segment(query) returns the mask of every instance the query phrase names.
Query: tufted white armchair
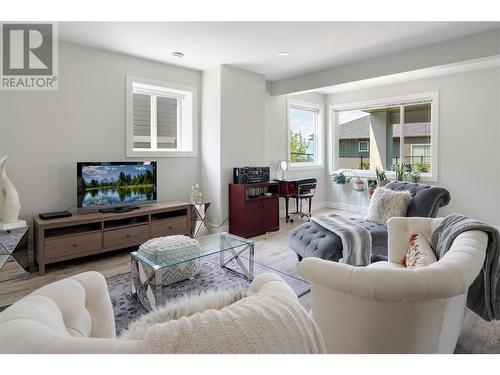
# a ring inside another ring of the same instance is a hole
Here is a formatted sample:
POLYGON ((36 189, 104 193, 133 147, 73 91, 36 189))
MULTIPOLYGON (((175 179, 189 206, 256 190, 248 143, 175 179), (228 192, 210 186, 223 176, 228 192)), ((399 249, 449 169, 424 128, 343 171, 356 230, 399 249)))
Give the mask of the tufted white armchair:
MULTIPOLYGON (((225 333, 235 332, 237 340, 242 343, 242 352, 274 353, 289 350, 296 350, 300 352, 325 352, 319 331, 307 312, 303 310, 294 291, 278 275, 269 273, 257 275, 247 290, 248 298, 244 298, 218 309, 208 308, 179 319, 155 323, 147 329, 146 335, 139 340, 116 337, 114 315, 105 279, 99 272, 86 272, 43 287, 15 303, 0 314, 0 353, 54 353, 58 354, 73 353, 142 353, 163 352, 154 348, 155 339, 148 341, 148 336, 165 336, 171 339, 183 334, 188 328, 197 333, 199 341, 203 334, 208 335, 218 345, 208 350, 215 353, 231 348, 231 339, 221 333, 220 322, 224 322, 225 333), (266 322, 271 319, 268 337, 263 334, 263 328, 259 327, 251 332, 245 332, 251 322, 266 322), (269 300, 276 301, 275 307, 264 306, 269 300), (294 340, 294 333, 304 340, 294 340), (282 327, 290 327, 291 333, 282 327), (178 330, 182 326, 185 330, 178 330)), ((178 342, 174 342, 173 348, 182 354, 184 348, 188 353, 201 345, 183 347, 178 342)), ((194 309, 202 308, 209 301, 199 302, 194 300, 194 309)), ((190 337, 183 341, 190 341, 190 337)))
POLYGON ((388 262, 378 262, 365 267, 357 267, 316 258, 304 258, 298 272, 311 282, 312 316, 321 331, 328 353, 453 353, 463 324, 468 287, 472 284, 483 266, 488 239, 486 233, 479 231, 464 232, 456 238, 450 250, 438 261, 426 267, 414 269, 407 269, 400 265, 401 258, 405 255, 411 233, 421 233, 430 239, 431 233, 443 219, 398 217, 388 220, 388 262))
POLYGON ((72 277, 61 280, 43 287, 15 303, 0 314, 0 353, 55 353, 59 354, 72 353, 143 353, 142 342, 138 340, 120 340, 116 339, 114 315, 105 279, 99 272, 85 272, 72 277))

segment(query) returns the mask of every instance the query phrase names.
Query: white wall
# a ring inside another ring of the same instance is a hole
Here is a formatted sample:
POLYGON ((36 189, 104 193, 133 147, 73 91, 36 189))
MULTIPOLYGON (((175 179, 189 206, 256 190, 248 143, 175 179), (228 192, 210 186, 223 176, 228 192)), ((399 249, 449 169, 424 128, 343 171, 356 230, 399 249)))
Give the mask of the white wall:
MULTIPOLYGON (((152 79, 188 85, 201 89, 201 73, 196 71, 61 42, 59 46, 59 91, 0 91, 0 123, 2 129, 0 155, 9 155, 8 174, 20 193, 22 207, 21 216, 26 219, 39 212, 61 210, 76 204, 76 161, 117 161, 126 160, 126 75, 129 74, 152 79)), ((158 178, 159 200, 188 200, 191 185, 199 182, 199 158, 153 158, 158 160, 158 178)))
MULTIPOLYGON (((265 132, 266 164, 271 166, 271 174, 273 178, 276 178, 275 170, 277 165, 277 160, 287 160, 287 125, 287 95, 273 96, 269 93, 269 84, 268 84, 266 98, 266 127, 265 132)), ((313 207, 320 207, 329 204, 330 198, 327 192, 327 186, 326 182, 327 178, 326 170, 326 164, 324 168, 301 170, 287 171, 286 176, 290 178, 297 178, 314 177, 318 179, 317 189, 313 201, 313 207)), ((325 105, 326 96, 321 94, 313 93, 297 95, 292 96, 294 99, 315 104, 325 105)), ((325 134, 326 122, 323 118, 323 134, 325 134)), ((325 152, 326 150, 326 138, 325 140, 325 152)))
POLYGON ((228 186, 233 180, 233 168, 247 166, 265 166, 265 147, 264 143, 265 127, 265 76, 224 65, 203 71, 202 161, 201 159, 202 190, 207 198, 212 202, 208 217, 209 221, 214 225, 218 226, 227 221, 229 208, 228 186))
MULTIPOLYGON (((451 192, 451 204, 439 211, 440 216, 455 212, 468 215, 500 227, 500 146, 500 68, 492 68, 392 85, 328 95, 327 104, 338 104, 434 91, 439 91, 439 164, 437 185, 445 187, 451 192)), ((337 197, 341 196, 344 203, 351 203, 366 206, 367 202, 357 192, 344 191, 339 195, 338 191, 343 189, 329 183, 330 189, 337 189, 337 197), (352 197, 352 202, 348 202, 347 197, 352 197)))
POLYGON ((222 216, 224 220, 228 216, 228 184, 233 182, 233 168, 247 166, 265 166, 265 145, 264 141, 265 133, 265 80, 263 75, 258 74, 223 65, 221 69, 222 88, 221 93, 221 122, 222 126, 221 149, 221 158, 222 180, 221 186, 222 200, 222 216))
POLYGON ((210 201, 212 206, 208 212, 208 220, 212 223, 219 225, 222 221, 222 212, 220 208, 222 206, 221 185, 221 66, 216 67, 203 71, 202 76, 203 85, 202 94, 202 115, 201 138, 201 188, 205 201, 210 201))

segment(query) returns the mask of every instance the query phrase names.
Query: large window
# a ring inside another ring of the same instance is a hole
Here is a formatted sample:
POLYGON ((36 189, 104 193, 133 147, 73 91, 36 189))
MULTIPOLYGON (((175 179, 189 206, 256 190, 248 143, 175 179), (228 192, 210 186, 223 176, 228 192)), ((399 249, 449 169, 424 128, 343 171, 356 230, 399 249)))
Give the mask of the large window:
POLYGON ((128 92, 127 115, 127 156, 196 156, 196 137, 196 89, 167 83, 155 82, 135 77, 127 77, 128 92))
POLYGON ((322 148, 322 122, 323 110, 321 106, 309 103, 305 103, 289 100, 288 105, 288 157, 292 168, 302 168, 320 167, 323 165, 322 148))
POLYGON ((437 93, 429 93, 401 98, 394 98, 373 102, 360 103, 332 106, 332 132, 333 136, 331 141, 332 151, 332 171, 346 169, 358 170, 358 174, 371 176, 376 168, 392 171, 399 165, 404 164, 408 171, 412 170, 420 172, 425 179, 435 180, 437 176, 437 93))

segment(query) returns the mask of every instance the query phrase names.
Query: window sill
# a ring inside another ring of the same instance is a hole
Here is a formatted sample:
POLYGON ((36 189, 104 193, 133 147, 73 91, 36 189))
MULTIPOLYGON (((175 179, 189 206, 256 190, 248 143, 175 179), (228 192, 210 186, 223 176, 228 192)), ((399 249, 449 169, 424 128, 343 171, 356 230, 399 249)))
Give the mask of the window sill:
POLYGON ((289 164, 289 166, 288 170, 291 171, 310 170, 321 170, 325 168, 324 165, 312 164, 314 165, 295 165, 289 164))
MULTIPOLYGON (((374 171, 360 170, 354 170, 348 173, 344 173, 346 177, 350 178, 354 177, 358 177, 364 179, 376 179, 376 174, 374 171)), ((437 177, 430 174, 422 174, 420 183, 426 183, 430 182, 434 183, 438 182, 437 177)), ((391 182, 396 180, 395 172, 390 171, 386 171, 386 176, 391 182)), ((332 176, 338 174, 345 169, 340 169, 335 171, 330 171, 329 175, 332 176)), ((405 182, 410 182, 408 181, 402 181, 405 182)))
POLYGON ((162 157, 196 157, 198 156, 197 152, 193 151, 158 151, 154 150, 148 151, 147 150, 141 151, 135 151, 127 150, 127 157, 144 157, 148 158, 155 157, 159 158, 162 157))

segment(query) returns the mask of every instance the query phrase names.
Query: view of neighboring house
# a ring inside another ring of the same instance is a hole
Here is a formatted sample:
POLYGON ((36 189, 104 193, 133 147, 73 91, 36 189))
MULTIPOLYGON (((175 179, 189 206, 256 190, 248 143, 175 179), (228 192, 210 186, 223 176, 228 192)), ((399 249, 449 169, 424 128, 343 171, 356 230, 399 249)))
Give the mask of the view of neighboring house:
POLYGON ((413 122, 404 124, 404 155, 401 159, 400 144, 401 134, 399 121, 397 112, 384 111, 385 120, 383 136, 385 136, 383 143, 385 147, 385 155, 378 155, 382 152, 381 147, 372 147, 377 140, 371 128, 373 115, 367 112, 365 116, 339 124, 339 165, 341 169, 372 169, 376 167, 370 164, 370 158, 378 157, 386 163, 379 168, 390 169, 397 164, 404 163, 413 168, 417 168, 422 172, 430 172, 431 156, 431 122, 413 122), (392 142, 385 141, 392 138, 392 142), (396 119, 398 123, 394 123, 396 119))

